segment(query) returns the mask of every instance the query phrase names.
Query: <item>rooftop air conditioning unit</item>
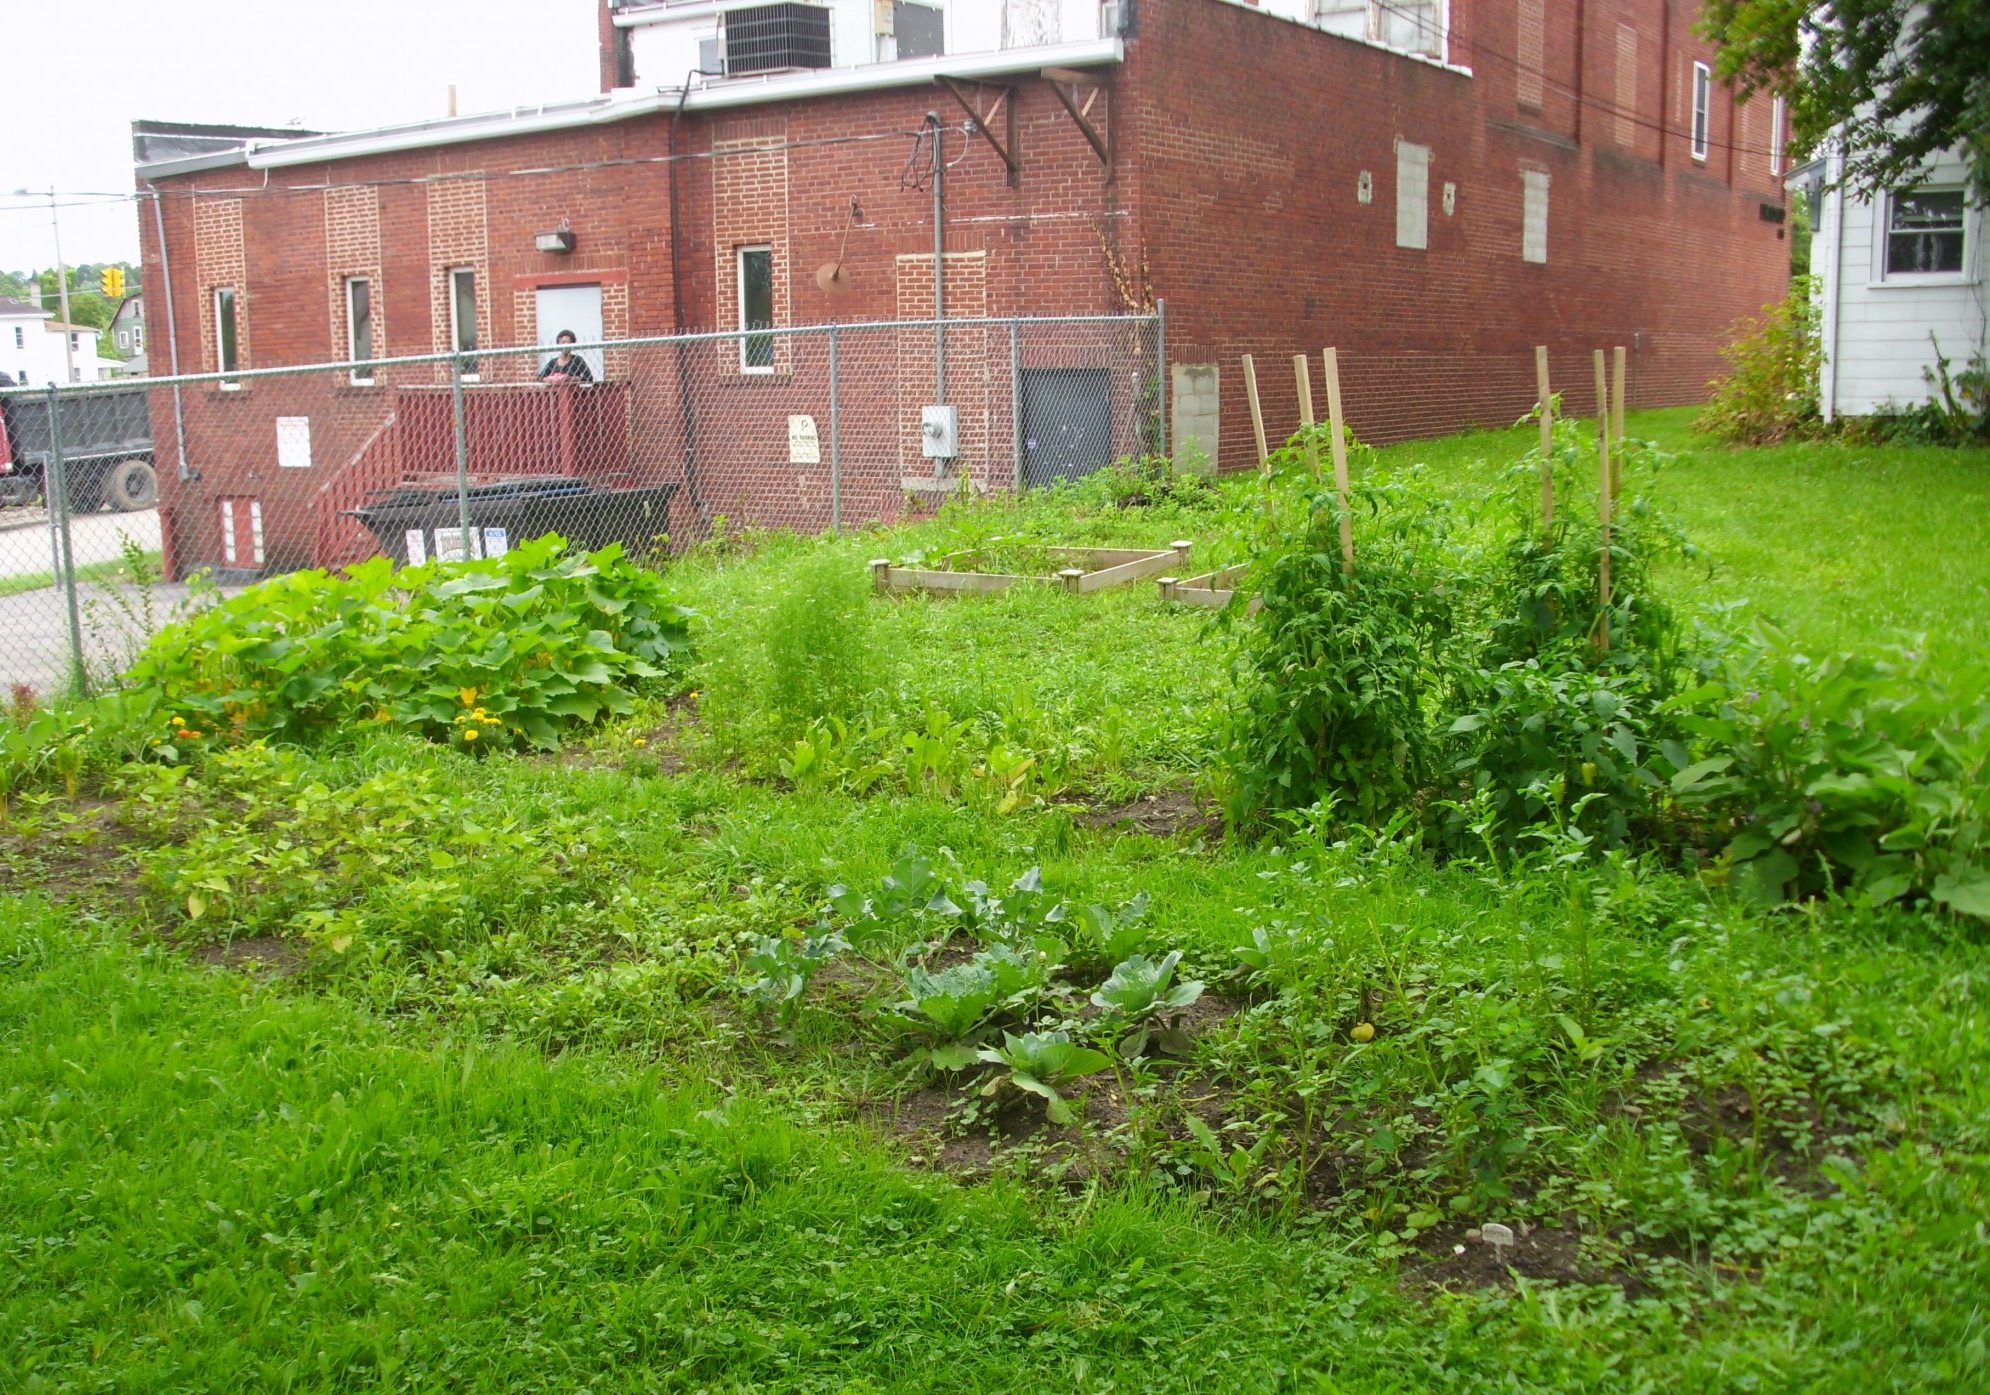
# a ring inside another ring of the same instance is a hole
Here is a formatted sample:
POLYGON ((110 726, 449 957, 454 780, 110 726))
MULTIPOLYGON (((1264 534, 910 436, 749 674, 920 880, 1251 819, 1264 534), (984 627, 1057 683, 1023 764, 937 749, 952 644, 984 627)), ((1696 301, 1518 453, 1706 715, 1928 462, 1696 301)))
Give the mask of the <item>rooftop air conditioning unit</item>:
POLYGON ((723 16, 724 68, 728 76, 794 69, 815 69, 831 67, 830 12, 827 7, 794 3, 779 3, 729 10, 723 16))

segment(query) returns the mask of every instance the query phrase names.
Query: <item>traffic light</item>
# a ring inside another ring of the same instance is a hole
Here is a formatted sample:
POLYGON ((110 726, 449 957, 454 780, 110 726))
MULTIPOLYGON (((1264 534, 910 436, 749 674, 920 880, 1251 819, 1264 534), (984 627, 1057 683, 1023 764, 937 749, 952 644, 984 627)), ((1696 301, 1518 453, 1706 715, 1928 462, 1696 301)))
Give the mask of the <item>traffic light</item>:
POLYGON ((108 266, 101 270, 101 291, 107 298, 122 299, 125 289, 125 274, 123 268, 118 266, 108 266))

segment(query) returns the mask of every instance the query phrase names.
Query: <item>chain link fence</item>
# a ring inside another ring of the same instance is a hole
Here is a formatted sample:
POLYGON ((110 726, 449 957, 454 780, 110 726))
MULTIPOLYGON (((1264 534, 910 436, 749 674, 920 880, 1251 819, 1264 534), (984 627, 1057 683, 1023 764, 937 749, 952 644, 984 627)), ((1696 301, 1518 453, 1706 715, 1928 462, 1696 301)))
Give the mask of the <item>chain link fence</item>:
MULTIPOLYGON (((0 456, 0 682, 46 693, 107 682, 173 613, 213 586, 225 590, 301 567, 339 568, 381 555, 398 563, 494 554, 549 531, 591 548, 616 542, 641 559, 732 529, 849 530, 912 516, 959 492, 1044 487, 1195 436, 1179 458, 1207 460, 1211 440, 1225 471, 1257 463, 1238 363, 1168 364, 1162 315, 1137 316, 916 321, 761 329, 16 390, 0 395, 7 428, 0 456)), ((1512 423, 1536 402, 1534 353, 1530 349, 1471 354, 1339 355, 1347 421, 1376 445, 1512 423)), ((1630 406, 1697 400, 1702 385, 1664 376, 1686 358, 1625 335, 1630 406)), ((1266 344, 1255 356, 1268 435, 1281 442, 1299 421, 1291 354, 1307 346, 1266 344)), ((1552 386, 1571 416, 1594 413, 1593 370, 1587 350, 1551 353, 1552 386)), ((1317 413, 1327 410, 1317 347, 1311 348, 1317 413)))

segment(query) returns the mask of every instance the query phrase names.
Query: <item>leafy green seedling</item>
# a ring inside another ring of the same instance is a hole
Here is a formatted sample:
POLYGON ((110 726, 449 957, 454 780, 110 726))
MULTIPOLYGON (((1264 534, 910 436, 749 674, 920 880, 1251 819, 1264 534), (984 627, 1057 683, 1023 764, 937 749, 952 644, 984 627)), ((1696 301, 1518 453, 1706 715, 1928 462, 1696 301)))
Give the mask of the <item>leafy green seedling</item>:
POLYGON ((1080 1078, 1108 1068, 1112 1062, 1104 1053, 1075 1044, 1064 1030, 1018 1034, 1004 1033, 1004 1047, 979 1051, 979 1059, 1007 1068, 1005 1073, 996 1075, 982 1088, 983 1095, 993 1095, 1006 1083, 1047 1100, 1046 1114, 1053 1124, 1069 1125, 1076 1122, 1075 1112, 1059 1091, 1080 1078))
POLYGON ((1164 1012, 1182 1010, 1200 999, 1205 984, 1196 980, 1169 986, 1182 954, 1175 950, 1157 962, 1137 953, 1116 966, 1107 981, 1093 995, 1091 1001, 1117 1021, 1132 1027, 1119 1043, 1120 1054, 1131 1059, 1146 1052, 1152 1019, 1164 1012))
POLYGON ((791 1021, 809 984, 818 968, 836 954, 850 948, 846 942, 834 935, 815 936, 800 944, 786 937, 758 936, 754 951, 742 960, 742 972, 754 976, 746 987, 746 992, 765 1008, 772 1010, 784 1025, 791 1021))
POLYGON ((1234 953, 1250 971, 1253 979, 1263 983, 1274 984, 1289 982, 1305 962, 1310 945, 1298 927, 1275 920, 1270 928, 1255 928, 1251 945, 1237 948, 1234 953))
POLYGON ((1046 923, 1063 922, 1070 927, 1070 938, 1073 949, 1089 961, 1116 963, 1144 948, 1149 938, 1145 920, 1151 905, 1150 898, 1143 891, 1114 910, 1095 903, 1075 908, 1057 907, 1044 917, 1046 923))
POLYGON ((943 1041, 928 1053, 933 1064, 944 1070, 959 1070, 976 1059, 972 1037, 1002 998, 1002 980, 995 969, 977 959, 933 974, 915 966, 906 973, 907 1000, 898 1005, 901 1011, 932 1024, 943 1041))

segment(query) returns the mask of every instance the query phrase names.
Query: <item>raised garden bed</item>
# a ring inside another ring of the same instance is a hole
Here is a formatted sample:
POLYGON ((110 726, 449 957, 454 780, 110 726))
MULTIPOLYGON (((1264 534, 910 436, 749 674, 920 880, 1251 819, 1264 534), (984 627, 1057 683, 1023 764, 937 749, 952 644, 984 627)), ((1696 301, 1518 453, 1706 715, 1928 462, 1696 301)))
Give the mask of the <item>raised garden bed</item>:
POLYGON ((1219 609, 1230 603, 1235 593, 1234 587, 1245 571, 1244 566, 1233 566, 1187 579, 1165 576, 1158 578, 1157 586, 1162 600, 1219 609))
POLYGON ((1191 543, 1179 540, 1164 550, 1067 547, 1010 548, 1006 551, 1043 564, 1043 571, 1026 568, 1011 572, 986 570, 1003 551, 999 547, 944 556, 934 568, 898 567, 883 558, 869 564, 879 592, 920 591, 994 593, 1023 581, 1056 584, 1074 594, 1086 594, 1155 577, 1171 570, 1185 570, 1191 543))

